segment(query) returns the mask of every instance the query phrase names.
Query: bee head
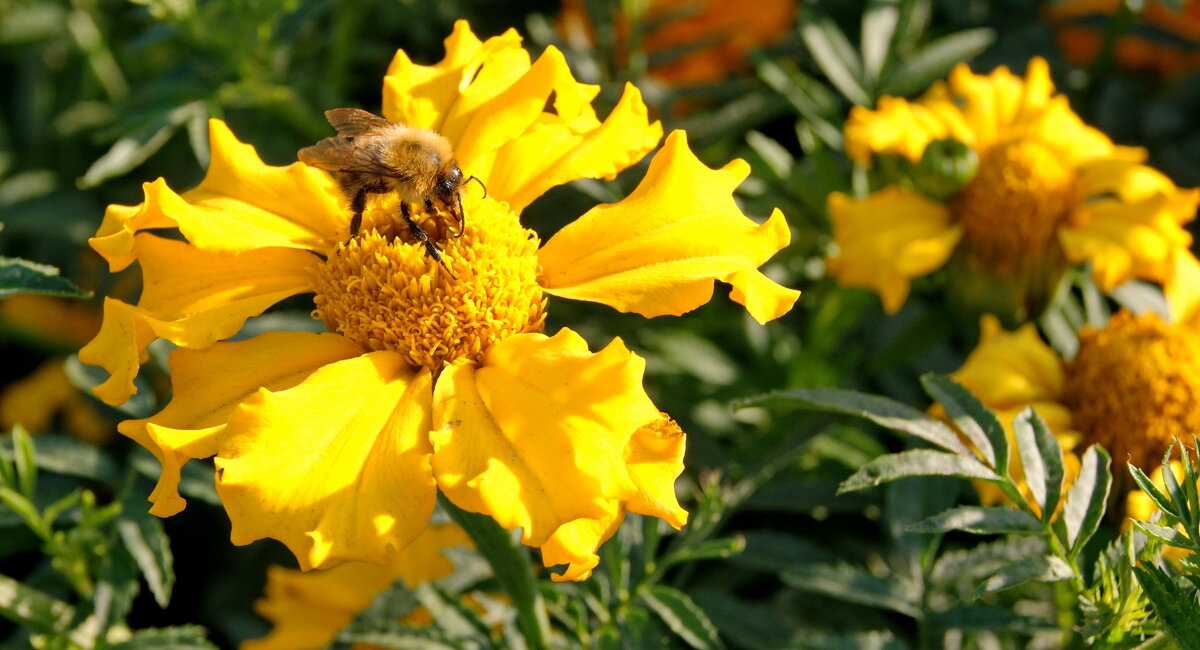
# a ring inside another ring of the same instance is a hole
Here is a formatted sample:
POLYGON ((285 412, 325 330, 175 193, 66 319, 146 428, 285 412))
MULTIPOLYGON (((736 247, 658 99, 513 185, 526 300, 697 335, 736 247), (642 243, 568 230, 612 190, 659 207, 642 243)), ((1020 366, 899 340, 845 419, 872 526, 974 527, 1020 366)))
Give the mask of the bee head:
POLYGON ((436 192, 444 199, 449 199, 457 195, 459 189, 463 184, 463 177, 461 169, 456 164, 451 163, 448 170, 437 183, 436 188, 436 192))

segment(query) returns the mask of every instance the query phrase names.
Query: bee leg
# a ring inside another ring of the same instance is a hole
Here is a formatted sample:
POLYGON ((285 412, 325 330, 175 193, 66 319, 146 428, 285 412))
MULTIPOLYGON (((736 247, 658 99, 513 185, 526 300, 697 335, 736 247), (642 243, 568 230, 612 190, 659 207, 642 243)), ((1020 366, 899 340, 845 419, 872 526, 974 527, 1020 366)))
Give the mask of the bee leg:
POLYGON ((428 236, 422 228, 411 218, 409 206, 407 202, 401 201, 401 213, 411 233, 415 239, 422 243, 426 250, 426 254, 434 259, 449 273, 451 277, 457 280, 457 276, 451 271, 445 262, 441 252, 434 243, 429 240, 428 236))
POLYGON ((360 227, 363 213, 365 209, 367 191, 365 188, 358 191, 351 200, 351 207, 353 214, 350 224, 350 236, 353 237, 357 235, 360 227))

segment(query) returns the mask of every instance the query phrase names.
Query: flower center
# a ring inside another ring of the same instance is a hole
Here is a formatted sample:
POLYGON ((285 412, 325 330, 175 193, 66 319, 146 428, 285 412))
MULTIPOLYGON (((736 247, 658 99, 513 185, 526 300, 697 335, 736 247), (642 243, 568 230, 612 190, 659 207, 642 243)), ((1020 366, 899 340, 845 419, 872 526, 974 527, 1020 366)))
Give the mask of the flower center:
POLYGON ((1114 315, 1103 329, 1085 329, 1080 336, 1080 348, 1075 358, 1068 364, 1064 400, 1072 410, 1074 427, 1084 435, 1084 444, 1099 443, 1109 451, 1118 465, 1126 460, 1148 471, 1159 465, 1167 446, 1177 437, 1188 440, 1193 433, 1200 432, 1200 343, 1175 326, 1163 323, 1157 316, 1149 313, 1138 317, 1124 311, 1114 315))
POLYGON ((490 199, 466 200, 466 232, 461 238, 449 237, 431 224, 441 222, 420 210, 413 213, 414 220, 430 231, 454 277, 426 253, 422 244, 405 242, 407 234, 395 198, 384 198, 366 211, 359 236, 339 245, 315 271, 314 317, 323 320, 328 328, 347 337, 369 350, 391 350, 406 355, 413 365, 439 372, 443 365, 462 358, 480 361, 490 345, 515 334, 542 330, 546 300, 537 281, 538 265, 536 253, 540 241, 533 232, 523 228, 505 204, 490 199))
POLYGON ((964 245, 974 259, 995 270, 1013 273, 1018 272, 1022 261, 1036 258, 1054 241, 1058 227, 1064 221, 1076 199, 1073 170, 1063 163, 1061 155, 1035 138, 1016 138, 992 146, 982 153, 975 176, 958 191, 951 203, 951 210, 964 227, 964 245))

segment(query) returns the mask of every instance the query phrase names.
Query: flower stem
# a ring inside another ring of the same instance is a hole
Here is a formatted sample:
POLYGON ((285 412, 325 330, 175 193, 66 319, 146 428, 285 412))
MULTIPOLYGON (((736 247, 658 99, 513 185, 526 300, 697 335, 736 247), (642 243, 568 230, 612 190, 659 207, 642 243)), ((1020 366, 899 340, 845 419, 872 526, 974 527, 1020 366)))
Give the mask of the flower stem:
POLYGON ((488 516, 464 511, 453 504, 439 491, 439 503, 452 519, 468 533, 480 553, 489 563, 498 582, 511 599, 518 615, 517 622, 525 638, 528 648, 535 650, 547 647, 549 632, 548 614, 527 554, 514 543, 511 535, 488 516))

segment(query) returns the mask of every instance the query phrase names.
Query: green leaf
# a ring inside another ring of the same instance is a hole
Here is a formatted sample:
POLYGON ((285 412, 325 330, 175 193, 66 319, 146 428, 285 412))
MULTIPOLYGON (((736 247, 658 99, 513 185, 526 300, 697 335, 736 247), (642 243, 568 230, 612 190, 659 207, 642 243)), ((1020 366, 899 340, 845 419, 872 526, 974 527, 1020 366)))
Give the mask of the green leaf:
POLYGON ((425 583, 416 587, 414 594, 419 602, 428 612, 436 623, 438 628, 450 638, 456 639, 466 645, 485 646, 491 634, 487 624, 482 621, 477 613, 466 606, 460 598, 431 583, 425 583))
POLYGON ((1134 519, 1131 521, 1135 526, 1151 537, 1156 538, 1166 545, 1191 550, 1194 546, 1190 539, 1176 528, 1163 526, 1158 525, 1134 519))
POLYGON ((1197 605, 1195 595, 1185 591, 1159 567, 1150 565, 1132 567, 1137 579, 1151 603, 1152 607, 1167 631, 1180 647, 1189 650, 1200 650, 1200 628, 1197 624, 1200 620, 1200 609, 1197 605))
POLYGON ((0 257, 0 298, 6 298, 19 293, 30 293, 72 298, 88 298, 91 292, 84 292, 66 279, 59 276, 60 271, 55 267, 18 258, 0 257))
POLYGON ((1042 520, 1048 522, 1054 516, 1061 498, 1064 475, 1063 454, 1060 444, 1041 418, 1031 407, 1027 407, 1014 419, 1013 429, 1025 476, 1025 481, 1042 513, 1042 520))
POLYGON ((931 42, 923 48, 892 67, 891 72, 879 87, 879 95, 907 96, 924 90, 935 81, 944 78, 956 64, 968 61, 987 49, 995 39, 995 33, 987 27, 956 32, 931 42))
POLYGON ((1065 522, 1068 548, 1074 553, 1096 532, 1105 510, 1108 496, 1111 485, 1110 458, 1107 452, 1099 445, 1093 444, 1085 451, 1079 475, 1069 491, 1063 514, 1065 522))
POLYGON ((109 646, 109 650, 217 650, 217 646, 207 640, 205 628, 198 626, 189 625, 185 626, 143 629, 134 632, 131 638, 121 643, 109 646))
POLYGON ((852 103, 867 106, 873 105, 873 99, 863 84, 863 70, 856 51, 832 19, 819 12, 813 6, 808 6, 802 14, 799 23, 800 35, 817 65, 835 87, 852 103))
MULTIPOLYGON (((38 436, 33 463, 38 467, 54 473, 91 479, 103 482, 116 483, 120 478, 120 474, 114 462, 101 449, 68 436, 59 434, 46 434, 38 436)), ((11 440, 0 440, 0 457, 13 458, 15 454, 11 440)))
POLYGON ((1074 574, 1070 566, 1058 556, 1036 556, 1021 559, 1006 565, 975 588, 975 598, 1032 582, 1055 582, 1071 579, 1074 574))
POLYGON ((97 640, 104 637, 108 630, 123 623, 132 608, 133 602, 140 590, 137 565, 132 556, 123 548, 118 546, 102 549, 93 592, 90 596, 92 615, 75 629, 81 634, 94 634, 97 640))
POLYGON ((546 608, 533 573, 529 556, 514 543, 512 536, 488 516, 464 511, 456 506, 439 491, 439 502, 451 519, 465 530, 471 538, 478 552, 486 558, 499 584, 511 600, 512 605, 517 612, 517 623, 529 648, 546 648, 549 640, 549 622, 546 608))
POLYGON ((701 608, 693 602, 689 596, 675 588, 660 584, 640 593, 640 598, 672 631, 692 647, 700 650, 723 647, 716 628, 701 608))
POLYGON ((23 520, 27 527, 44 540, 48 539, 51 531, 32 502, 19 492, 5 486, 0 486, 0 503, 2 503, 23 520))
POLYGON ((891 399, 844 389, 816 388, 778 391, 745 400, 739 405, 775 408, 791 408, 816 410, 850 415, 866 419, 886 428, 906 433, 958 454, 974 457, 973 453, 948 426, 918 410, 891 399))
POLYGON ((361 644, 399 650, 459 650, 463 647, 456 641, 449 638, 437 628, 414 628, 392 623, 381 625, 375 625, 368 629, 360 629, 354 624, 343 630, 337 635, 337 640, 348 645, 361 644))
POLYGON ((877 577, 864 569, 846 564, 807 564, 788 568, 779 576, 785 584, 804 591, 822 594, 847 602, 898 612, 914 618, 921 617, 921 609, 910 595, 899 591, 899 587, 891 581, 877 577))
POLYGON ((718 538, 684 546, 659 560, 663 566, 671 566, 683 563, 707 559, 726 559, 742 553, 746 547, 746 540, 741 535, 731 538, 718 538))
POLYGON ((1029 634, 1056 628, 1053 621, 1022 615, 1000 606, 981 604, 974 605, 956 605, 945 611, 935 612, 928 617, 927 623, 937 629, 947 630, 954 629, 1003 631, 1029 634))
POLYGON ((1007 436, 1002 425, 994 413, 985 406, 971 393, 948 377, 930 373, 922 376, 920 380, 926 392, 936 401, 943 406, 955 424, 981 452, 997 473, 1002 476, 1007 474, 1009 453, 1007 436))
POLYGON ((165 608, 169 603, 175 579, 173 568, 173 557, 169 544, 169 540, 163 528, 162 520, 147 513, 144 503, 135 503, 127 499, 122 512, 122 518, 117 521, 117 530, 126 548, 136 562, 159 606, 165 608))
POLYGON ((864 12, 862 23, 862 32, 860 40, 865 76, 871 82, 877 80, 887 64, 895 31, 900 15, 898 0, 870 0, 864 12))
POLYGON ((792 65, 759 55, 755 58, 757 69, 760 79, 784 98, 804 119, 818 136, 830 147, 836 150, 841 150, 844 141, 839 124, 835 123, 834 110, 840 108, 840 103, 824 84, 792 65))
POLYGON ((1042 524, 1038 519, 1026 512, 1009 507, 957 506, 908 527, 909 532, 926 533, 941 533, 958 530, 976 534, 1038 534, 1044 531, 1042 524))
POLYGON ((36 452, 31 436, 19 425, 13 428, 12 435, 13 451, 19 490, 26 498, 32 501, 35 495, 37 480, 36 452))
POLYGON ((35 632, 59 636, 65 634, 74 615, 74 609, 67 603, 54 598, 43 592, 25 585, 5 575, 0 575, 0 615, 22 627, 26 627, 35 632))
POLYGON ((1181 519, 1180 514, 1177 509, 1171 501, 1153 482, 1142 470, 1131 463, 1127 463, 1128 467, 1133 478, 1144 493, 1149 496, 1159 509, 1178 520, 1181 519))
POLYGON ((915 476, 952 476, 996 481, 1001 478, 979 461, 959 455, 924 449, 917 449, 879 457, 866 464, 839 486, 839 493, 867 488, 898 479, 915 476))

